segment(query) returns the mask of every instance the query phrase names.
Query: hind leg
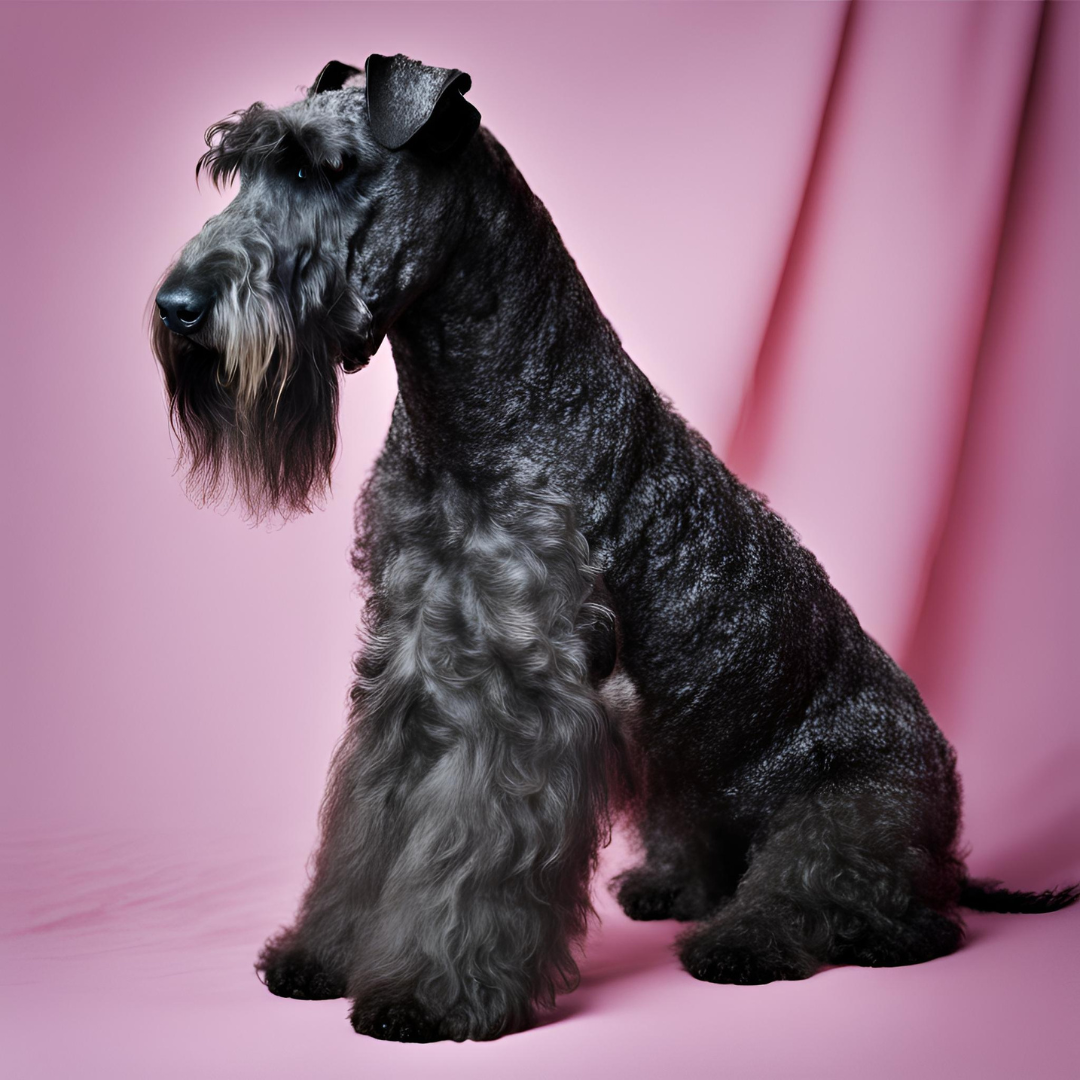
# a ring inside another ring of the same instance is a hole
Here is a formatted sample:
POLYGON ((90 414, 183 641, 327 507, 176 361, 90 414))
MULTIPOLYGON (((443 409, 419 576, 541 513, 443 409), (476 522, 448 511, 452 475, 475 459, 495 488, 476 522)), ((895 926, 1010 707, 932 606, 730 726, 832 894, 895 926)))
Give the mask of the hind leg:
POLYGON ((688 973, 703 981, 749 985, 782 980, 797 980, 810 977, 821 964, 809 950, 795 910, 782 896, 759 896, 748 889, 723 908, 711 919, 683 936, 678 943, 679 958, 688 973))
POLYGON ((824 962, 887 966, 922 962, 956 950, 964 934, 948 900, 958 890, 957 865, 950 852, 924 846, 926 831, 919 828, 920 801, 915 795, 898 790, 883 795, 835 792, 798 800, 787 807, 752 853, 750 866, 731 902, 680 940, 679 952, 685 968, 695 977, 713 982, 756 983, 809 977, 824 962))
POLYGON ((958 917, 943 914, 914 901, 903 914, 888 920, 867 920, 853 933, 834 938, 827 958, 831 963, 878 967, 898 966, 921 963, 952 953, 963 943, 964 931, 958 917))
POLYGON ((626 914, 636 920, 674 919, 690 922, 706 917, 734 893, 738 881, 746 866, 746 843, 714 829, 708 831, 689 825, 672 807, 659 807, 654 803, 647 808, 645 820, 640 829, 646 857, 641 864, 620 874, 612 881, 612 889, 626 914))

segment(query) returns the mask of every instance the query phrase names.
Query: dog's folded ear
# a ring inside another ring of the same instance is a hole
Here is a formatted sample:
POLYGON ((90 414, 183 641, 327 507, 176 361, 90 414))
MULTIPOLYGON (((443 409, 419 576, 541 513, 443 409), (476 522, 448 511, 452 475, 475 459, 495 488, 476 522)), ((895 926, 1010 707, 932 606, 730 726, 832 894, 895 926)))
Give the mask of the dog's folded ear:
POLYGON ((319 93, 341 89, 347 81, 353 77, 361 74, 359 68, 334 60, 326 64, 320 72, 308 93, 309 97, 319 93))
POLYGON ((399 54, 392 57, 372 53, 365 64, 368 118, 373 134, 380 144, 393 151, 404 147, 437 157, 449 156, 463 148, 480 125, 480 112, 462 96, 471 88, 471 76, 459 70, 428 66, 399 54))

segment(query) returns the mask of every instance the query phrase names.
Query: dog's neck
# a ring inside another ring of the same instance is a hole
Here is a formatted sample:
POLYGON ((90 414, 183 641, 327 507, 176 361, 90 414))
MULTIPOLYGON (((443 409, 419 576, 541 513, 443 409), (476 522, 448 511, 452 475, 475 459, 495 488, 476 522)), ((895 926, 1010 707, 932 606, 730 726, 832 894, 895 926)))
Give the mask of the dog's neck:
POLYGON ((630 366, 613 330, 600 311, 547 213, 499 144, 488 135, 468 162, 470 184, 461 234, 436 284, 410 305, 389 332, 398 374, 400 398, 394 424, 409 426, 408 438, 429 461, 451 459, 471 469, 494 460, 528 439, 529 429, 553 419, 568 423, 588 395, 617 393, 618 371, 630 366))

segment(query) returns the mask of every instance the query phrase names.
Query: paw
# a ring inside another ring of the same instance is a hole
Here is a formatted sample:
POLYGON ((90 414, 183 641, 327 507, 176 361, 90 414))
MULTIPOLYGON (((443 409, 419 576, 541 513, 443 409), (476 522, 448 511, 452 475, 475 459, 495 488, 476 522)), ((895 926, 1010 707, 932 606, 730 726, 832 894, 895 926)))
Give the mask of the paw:
POLYGON ((704 934, 684 939, 679 951, 680 959, 686 971, 695 978, 706 982, 746 985, 757 985, 782 980, 802 980, 813 974, 818 964, 806 955, 786 954, 776 949, 759 948, 750 943, 704 934))
POLYGON ((616 897, 625 914, 632 919, 642 921, 669 919, 678 893, 674 888, 654 885, 634 879, 628 879, 620 882, 617 889, 616 897))
POLYGON ((836 963, 845 963, 874 967, 888 967, 922 963, 955 952, 964 941, 964 931, 962 925, 954 919, 928 909, 921 908, 907 914, 904 920, 881 924, 874 930, 868 929, 853 940, 835 943, 830 951, 829 959, 836 963))
POLYGON ((710 909, 703 885, 695 883, 679 882, 669 877, 642 869, 629 871, 619 876, 613 883, 617 900, 627 916, 632 919, 642 921, 667 919, 671 918, 683 921, 692 921, 704 917, 710 909))
POLYGON ((436 1041, 444 1037, 440 1032, 440 1021, 428 1014, 416 1001, 409 999, 392 1001, 356 1001, 350 1015, 350 1022, 357 1033, 388 1041, 423 1043, 436 1041))
POLYGON ((346 995, 345 982, 323 967, 309 954, 297 946, 279 946, 269 943, 264 949, 256 965, 256 970, 271 993, 281 997, 310 1000, 323 1000, 339 998, 346 995))

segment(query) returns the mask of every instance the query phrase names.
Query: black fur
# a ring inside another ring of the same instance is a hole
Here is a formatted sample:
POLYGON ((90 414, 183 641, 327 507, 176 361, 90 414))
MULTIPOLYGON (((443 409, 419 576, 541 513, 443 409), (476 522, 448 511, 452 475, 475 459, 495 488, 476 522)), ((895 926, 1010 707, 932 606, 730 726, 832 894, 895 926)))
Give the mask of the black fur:
MULTIPOLYGON (((988 910, 1049 910, 1076 900, 1076 888, 1032 898, 968 881, 956 847, 961 805, 953 755, 909 679, 871 638, 787 525, 720 463, 622 351, 546 213, 499 144, 457 107, 440 115, 440 152, 388 148, 373 137, 357 70, 338 65, 329 86, 280 111, 258 105, 210 129, 203 167, 218 181, 240 174, 240 194, 185 250, 166 282, 212 287, 215 304, 197 333, 154 332, 177 430, 195 484, 211 499, 236 491, 254 513, 305 511, 329 480, 339 371, 359 368, 389 333, 401 389, 386 444, 358 507, 355 563, 369 594, 348 733, 332 765, 313 877, 294 926, 267 944, 257 967, 272 993, 295 997, 351 996, 356 1031, 403 1041, 494 1037, 520 1027, 577 978, 574 957, 590 912, 588 882, 612 815, 621 812, 641 836, 641 862, 614 883, 630 916, 693 921, 678 945, 686 970, 705 981, 748 983, 807 978, 823 963, 909 964, 946 954, 962 943, 961 904, 988 910)), ((425 68, 397 63, 401 80, 425 68)))
POLYGON ((1069 906, 1080 897, 1080 885, 1073 885, 1060 889, 1033 893, 1007 889, 995 881, 971 879, 964 882, 960 897, 961 906, 978 911, 1004 913, 1049 913, 1069 906))

